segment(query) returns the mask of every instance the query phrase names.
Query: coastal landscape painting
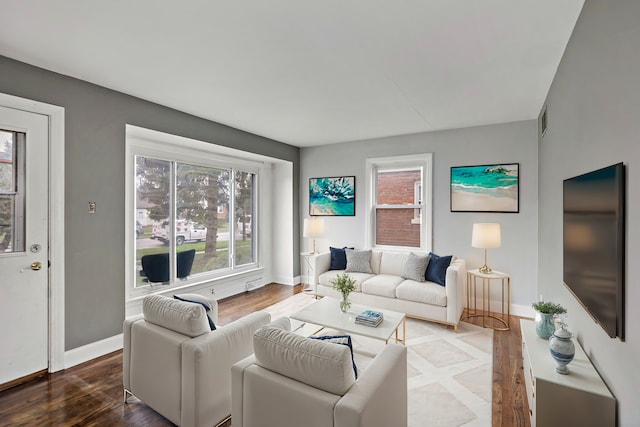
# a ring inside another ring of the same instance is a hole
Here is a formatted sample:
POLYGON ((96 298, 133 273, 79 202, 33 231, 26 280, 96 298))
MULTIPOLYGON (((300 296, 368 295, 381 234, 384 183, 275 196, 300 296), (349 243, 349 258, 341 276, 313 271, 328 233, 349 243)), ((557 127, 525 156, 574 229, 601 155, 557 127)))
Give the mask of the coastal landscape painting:
POLYGON ((451 167, 451 212, 498 212, 519 213, 519 163, 507 164, 483 165, 451 167))
POLYGON ((341 177, 309 178, 309 214, 312 216, 355 216, 355 176, 345 176, 341 177))

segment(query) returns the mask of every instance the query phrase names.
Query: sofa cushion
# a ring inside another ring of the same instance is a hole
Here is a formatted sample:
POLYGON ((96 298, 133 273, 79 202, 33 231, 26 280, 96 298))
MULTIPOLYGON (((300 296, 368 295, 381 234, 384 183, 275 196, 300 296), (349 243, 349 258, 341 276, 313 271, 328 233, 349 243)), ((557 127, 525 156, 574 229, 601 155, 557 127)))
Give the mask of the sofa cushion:
POLYGON ((431 252, 429 254, 430 259, 425 275, 425 279, 428 281, 434 282, 442 286, 445 286, 446 271, 450 264, 453 256, 439 256, 431 252))
POLYGON ((345 272, 347 272, 373 273, 370 262, 371 254, 371 250, 358 251, 346 248, 345 251, 347 260, 347 264, 345 272))
POLYGON ((406 280, 396 287, 396 298, 409 301, 412 301, 445 307, 447 306, 446 288, 444 287, 432 282, 419 282, 411 280, 406 280))
MULTIPOLYGON (((340 274, 345 273, 345 270, 330 270, 318 276, 318 284, 320 285, 327 286, 333 288, 331 281, 336 278, 340 274)), ((361 292, 361 286, 364 281, 374 277, 374 274, 360 273, 349 273, 349 276, 356 281, 355 286, 355 292, 361 292)))
POLYGON ((318 340, 314 340, 277 328, 266 326, 256 331, 253 339, 256 364, 279 374, 333 394, 342 396, 349 390, 355 381, 355 377, 350 351, 348 347, 318 340))
POLYGON ((379 274, 367 280, 362 283, 362 293, 383 296, 393 298, 396 296, 396 287, 405 280, 399 276, 382 274, 379 274))
POLYGON ((146 321, 182 334, 191 337, 195 337, 211 331, 204 307, 202 305, 178 300, 158 295, 150 295, 143 298, 143 314, 146 321))
POLYGON ((378 274, 385 274, 390 275, 401 276, 404 266, 409 255, 409 253, 405 252, 382 252, 379 271, 378 274))
MULTIPOLYGON (((329 270, 345 270, 347 265, 347 260, 345 250, 348 247, 338 248, 330 247, 331 260, 329 270)), ((353 247, 348 249, 354 249, 353 247)))
POLYGON ((201 295, 197 294, 186 293, 184 294, 177 294, 173 295, 173 298, 181 301, 194 303, 202 305, 205 310, 210 328, 210 330, 216 330, 215 323, 211 317, 212 307, 211 301, 207 298, 201 295))
POLYGON ((423 282, 426 280, 425 277, 426 269, 430 259, 428 255, 421 255, 411 252, 407 258, 401 276, 402 278, 412 280, 419 282, 423 282))

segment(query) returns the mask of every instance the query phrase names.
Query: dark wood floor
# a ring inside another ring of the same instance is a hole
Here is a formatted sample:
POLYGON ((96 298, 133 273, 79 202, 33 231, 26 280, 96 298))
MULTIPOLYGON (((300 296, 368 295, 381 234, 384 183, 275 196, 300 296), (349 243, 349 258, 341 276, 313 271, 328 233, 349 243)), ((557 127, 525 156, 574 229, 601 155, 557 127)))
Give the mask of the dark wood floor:
MULTIPOLYGON (((19 426, 168 426, 172 424, 139 401, 132 398, 128 404, 123 404, 122 371, 122 351, 117 351, 86 363, 7 390, 0 393, 0 425, 19 426)), ((528 407, 526 399, 522 365, 519 318, 511 316, 511 331, 495 331, 494 336, 493 384, 493 426, 518 426, 529 427, 528 407)), ((219 323, 223 325, 254 311, 259 310, 299 292, 301 288, 273 284, 219 301, 219 323)), ((479 324, 480 320, 470 319, 471 323, 479 324)), ((231 426, 229 422, 224 427, 231 426)))

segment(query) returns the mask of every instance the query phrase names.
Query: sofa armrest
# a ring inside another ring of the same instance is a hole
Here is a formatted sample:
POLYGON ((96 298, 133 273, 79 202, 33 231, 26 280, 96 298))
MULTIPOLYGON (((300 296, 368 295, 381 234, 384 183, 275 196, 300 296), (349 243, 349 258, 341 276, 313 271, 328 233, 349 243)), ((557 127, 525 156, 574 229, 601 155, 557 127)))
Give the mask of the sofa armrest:
POLYGON ((351 388, 337 403, 335 409, 335 427, 350 426, 382 427, 391 426, 406 427, 408 418, 407 399, 407 349, 404 345, 388 344, 370 364, 351 388))
POLYGON ((464 259, 458 258, 450 264, 446 271, 445 286, 445 291, 447 299, 447 322, 454 325, 458 324, 464 308, 464 296, 466 281, 466 264, 464 259))
POLYGON ((124 389, 131 391, 130 377, 131 355, 131 332, 132 326, 135 322, 143 320, 144 316, 141 314, 134 316, 127 319, 123 322, 123 385, 124 389))
POLYGON ((182 345, 182 399, 181 426, 215 425, 231 412, 231 366, 253 353, 253 335, 256 330, 270 322, 270 315, 265 312, 255 312, 233 322, 207 334, 194 338, 182 345))
POLYGON ((332 254, 329 252, 317 254, 313 258, 313 281, 312 285, 317 285, 319 282, 319 275, 323 274, 329 270, 331 263, 331 255, 332 254))

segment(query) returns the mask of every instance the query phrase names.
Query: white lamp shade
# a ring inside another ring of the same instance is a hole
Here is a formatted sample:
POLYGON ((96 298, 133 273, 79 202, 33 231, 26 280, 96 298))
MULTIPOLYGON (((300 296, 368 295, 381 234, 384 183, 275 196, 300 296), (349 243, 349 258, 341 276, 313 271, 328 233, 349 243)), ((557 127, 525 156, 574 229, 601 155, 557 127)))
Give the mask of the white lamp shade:
POLYGON ((472 247, 479 248, 499 248, 501 245, 501 233, 500 224, 496 223, 477 223, 473 224, 472 237, 472 247))
POLYGON ((313 238, 320 237, 324 234, 324 223, 323 219, 319 218, 310 218, 312 219, 305 218, 303 225, 303 237, 309 237, 313 238))

